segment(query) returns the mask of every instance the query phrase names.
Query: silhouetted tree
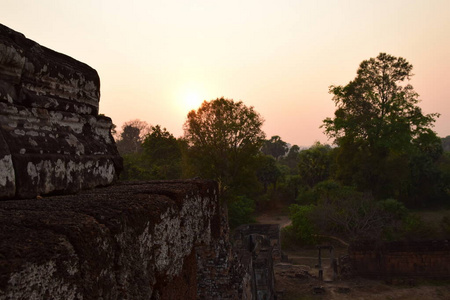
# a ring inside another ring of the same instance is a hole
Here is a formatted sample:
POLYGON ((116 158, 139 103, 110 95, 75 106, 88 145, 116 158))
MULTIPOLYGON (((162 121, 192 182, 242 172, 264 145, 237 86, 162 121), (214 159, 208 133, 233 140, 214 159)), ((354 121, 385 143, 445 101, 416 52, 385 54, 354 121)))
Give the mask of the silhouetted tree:
POLYGON ((258 156, 258 159, 256 173, 258 180, 263 184, 264 188, 264 193, 266 193, 269 185, 272 184, 276 188, 277 181, 281 175, 281 172, 277 166, 276 161, 274 157, 270 155, 265 155, 263 154, 258 156))
POLYGON ((272 136, 271 139, 265 141, 263 145, 261 150, 264 154, 273 156, 276 160, 277 159, 285 155, 288 151, 288 147, 287 143, 282 140, 279 136, 272 136))
POLYGON ((418 95, 410 84, 403 83, 411 78, 412 65, 403 58, 398 58, 381 52, 377 57, 362 62, 359 67, 356 78, 345 86, 330 86, 330 92, 337 107, 334 118, 325 118, 323 126, 328 137, 335 139, 335 143, 339 146, 337 157, 338 169, 338 177, 349 185, 355 184, 362 190, 372 190, 378 198, 397 197, 404 197, 410 193, 410 188, 413 183, 409 167, 411 156, 423 149, 436 146, 422 144, 430 142, 435 145, 436 135, 431 129, 438 114, 423 114, 418 104, 418 95))
POLYGON ((185 137, 190 147, 189 152, 195 168, 200 176, 217 180, 220 184, 221 194, 231 186, 239 186, 238 180, 243 179, 245 173, 251 171, 249 169, 255 156, 259 151, 265 136, 261 128, 263 121, 262 117, 251 107, 245 106, 242 101, 236 102, 232 100, 222 98, 218 98, 209 102, 205 101, 197 111, 193 110, 189 112, 187 119, 184 125, 185 137))
POLYGON ((137 119, 135 120, 129 121, 123 124, 122 128, 122 132, 120 134, 120 138, 116 142, 117 147, 121 155, 133 153, 137 153, 141 151, 141 145, 145 136, 149 133, 150 129, 149 125, 145 122, 137 119))

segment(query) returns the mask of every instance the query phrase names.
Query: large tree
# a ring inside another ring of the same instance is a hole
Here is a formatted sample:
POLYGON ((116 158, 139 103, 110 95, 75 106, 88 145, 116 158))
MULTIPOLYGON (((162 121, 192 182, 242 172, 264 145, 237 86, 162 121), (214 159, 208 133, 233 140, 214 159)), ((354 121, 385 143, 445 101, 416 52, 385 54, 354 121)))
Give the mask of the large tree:
POLYGON ((189 144, 190 148, 190 153, 196 168, 199 176, 215 179, 219 182, 222 193, 231 186, 236 186, 243 174, 251 168, 252 161, 260 149, 265 137, 265 135, 261 128, 264 119, 255 111, 253 107, 247 107, 242 101, 236 102, 232 100, 223 98, 218 98, 209 102, 205 101, 197 111, 193 110, 188 113, 187 119, 184 125, 185 137, 189 144))
POLYGON ((412 66, 403 58, 381 53, 376 57, 362 62, 358 68, 356 78, 344 86, 331 86, 329 90, 337 107, 334 118, 325 118, 323 126, 328 137, 335 139, 335 143, 339 146, 338 163, 338 176, 349 184, 356 184, 360 189, 371 190, 379 196, 399 196, 410 188, 411 183, 409 170, 411 156, 423 149, 429 149, 434 152, 439 146, 439 140, 431 129, 438 114, 424 114, 418 105, 419 101, 418 95, 408 82, 412 75, 412 66))

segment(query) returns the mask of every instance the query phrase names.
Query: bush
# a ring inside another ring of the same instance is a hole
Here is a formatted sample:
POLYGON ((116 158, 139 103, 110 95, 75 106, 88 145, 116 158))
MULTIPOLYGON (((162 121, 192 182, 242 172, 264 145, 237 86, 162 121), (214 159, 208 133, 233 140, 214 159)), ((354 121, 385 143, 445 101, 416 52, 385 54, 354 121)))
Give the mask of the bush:
POLYGON ((403 203, 395 199, 389 198, 390 199, 383 200, 378 202, 379 207, 384 211, 390 215, 392 217, 397 220, 400 220, 406 217, 409 213, 408 209, 407 209, 403 203))
POLYGON ((317 243, 316 234, 316 230, 314 224, 311 219, 311 214, 315 209, 315 205, 305 205, 303 206, 294 204, 290 206, 290 217, 292 221, 292 229, 295 235, 299 242, 305 245, 311 245, 317 243))
POLYGON ((255 208, 255 204, 253 200, 245 196, 237 196, 228 201, 228 209, 229 225, 232 229, 242 224, 254 223, 255 219, 253 215, 255 208))
POLYGON ((403 220, 401 230, 401 235, 400 239, 413 240, 428 240, 438 238, 438 228, 437 228, 431 224, 424 222, 420 216, 416 214, 408 214, 403 220))

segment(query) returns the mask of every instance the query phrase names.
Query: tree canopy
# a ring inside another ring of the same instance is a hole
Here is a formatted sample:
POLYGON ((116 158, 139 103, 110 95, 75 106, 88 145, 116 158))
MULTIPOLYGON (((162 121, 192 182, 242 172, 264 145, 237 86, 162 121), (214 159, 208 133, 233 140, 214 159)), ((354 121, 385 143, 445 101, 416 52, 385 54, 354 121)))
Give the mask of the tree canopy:
POLYGON ((152 166, 155 179, 176 179, 181 177, 181 162, 182 154, 179 142, 170 132, 158 125, 151 127, 151 133, 146 136, 142 144, 144 152, 144 156, 146 163, 152 166))
POLYGON ((282 157, 288 152, 289 148, 286 142, 282 141, 280 137, 280 136, 275 135, 277 136, 272 136, 270 139, 265 141, 263 145, 261 150, 264 154, 273 156, 276 159, 282 157))
POLYGON ((184 136, 189 144, 191 153, 200 176, 215 179, 219 182, 222 192, 230 186, 231 182, 238 179, 250 164, 250 162, 258 152, 264 140, 265 135, 261 128, 264 119, 255 111, 253 107, 246 107, 242 101, 236 102, 230 99, 220 98, 210 101, 205 101, 197 111, 193 110, 189 112, 184 127, 185 132, 184 136))
POLYGON ((138 120, 140 119, 136 119, 127 122, 123 124, 121 132, 116 142, 119 151, 121 155, 140 152, 141 150, 141 144, 145 137, 151 130, 149 125, 144 121, 138 120))
POLYGON ((362 62, 357 71, 357 76, 345 86, 331 86, 329 90, 337 107, 334 118, 325 118, 323 125, 326 134, 339 146, 337 159, 338 163, 338 176, 347 184, 356 184, 360 189, 371 190, 380 196, 392 196, 397 197, 411 189, 412 182, 411 171, 411 158, 424 150, 431 152, 439 151, 440 141, 431 129, 435 120, 440 114, 424 114, 418 105, 419 101, 418 95, 408 82, 412 75, 412 66, 402 57, 395 57, 381 52, 376 58, 371 58, 362 62))
POLYGON ((401 149, 410 145, 413 140, 424 134, 430 134, 430 128, 438 115, 437 113, 423 114, 421 108, 417 106, 419 102, 418 95, 410 84, 404 82, 412 77, 412 66, 403 58, 398 58, 381 52, 377 57, 362 62, 359 67, 356 78, 345 86, 331 86, 329 90, 337 107, 334 119, 328 118, 324 120, 325 133, 331 138, 335 138, 338 145, 342 144, 345 140, 351 139, 357 142, 362 142, 371 148, 377 146, 401 149))

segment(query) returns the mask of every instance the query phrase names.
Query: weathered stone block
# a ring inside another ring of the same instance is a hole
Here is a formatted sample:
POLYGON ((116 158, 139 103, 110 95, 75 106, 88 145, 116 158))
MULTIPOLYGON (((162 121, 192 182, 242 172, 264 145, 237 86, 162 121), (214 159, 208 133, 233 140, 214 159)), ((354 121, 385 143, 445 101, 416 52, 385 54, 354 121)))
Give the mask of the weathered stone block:
POLYGON ((0 202, 0 300, 25 299, 190 299, 250 299, 243 295, 242 286, 245 278, 237 260, 233 257, 231 245, 228 239, 228 224, 217 195, 218 188, 216 182, 191 180, 181 181, 136 183, 83 191, 77 195, 54 196, 35 200, 12 200, 0 202))
POLYGON ((109 118, 98 115, 100 84, 97 72, 90 67, 72 58, 41 46, 22 35, 0 24, 0 163, 2 167, 0 173, 0 198, 27 198, 50 193, 72 193, 82 189, 111 184, 116 180, 121 169, 121 160, 110 132, 112 122, 109 118))

